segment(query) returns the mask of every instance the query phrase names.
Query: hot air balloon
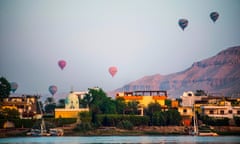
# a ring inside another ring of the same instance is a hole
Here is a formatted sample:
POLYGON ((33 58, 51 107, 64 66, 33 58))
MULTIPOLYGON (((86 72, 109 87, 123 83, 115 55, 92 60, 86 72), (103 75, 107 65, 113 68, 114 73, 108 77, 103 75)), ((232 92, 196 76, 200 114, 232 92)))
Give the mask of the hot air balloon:
POLYGON ((61 69, 62 71, 66 65, 66 61, 64 60, 59 60, 58 63, 58 65, 61 69))
POLYGON ((211 14, 210 12, 210 17, 213 22, 216 23, 214 22, 218 19, 219 15, 218 12, 212 12, 211 14))
POLYGON ((49 86, 49 92, 50 92, 52 96, 57 92, 57 86, 53 85, 49 86))
POLYGON ((117 71, 117 67, 113 66, 111 66, 111 68, 110 66, 108 70, 112 77, 114 77, 118 70, 117 71))
POLYGON ((188 25, 188 20, 186 19, 179 19, 178 23, 179 25, 182 29, 183 31, 188 25))
POLYGON ((19 85, 15 82, 11 82, 10 84, 11 88, 11 90, 13 93, 17 90, 18 86, 19 85))

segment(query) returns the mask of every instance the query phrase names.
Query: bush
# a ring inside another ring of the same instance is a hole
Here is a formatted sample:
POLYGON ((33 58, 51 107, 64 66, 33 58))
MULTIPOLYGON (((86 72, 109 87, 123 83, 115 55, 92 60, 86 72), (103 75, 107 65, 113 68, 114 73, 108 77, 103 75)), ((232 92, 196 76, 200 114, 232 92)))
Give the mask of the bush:
POLYGON ((133 125, 130 121, 126 120, 122 120, 124 121, 119 122, 117 126, 118 128, 123 129, 132 130, 133 129, 133 125))
POLYGON ((84 123, 91 122, 92 120, 91 113, 89 112, 80 112, 79 115, 81 122, 84 123))
POLYGON ((240 117, 236 117, 235 115, 234 120, 236 125, 239 126, 240 126, 240 117))
POLYGON ((72 130, 76 131, 85 132, 93 129, 92 125, 90 124, 92 123, 82 123, 80 124, 79 124, 72 130))
POLYGON ((105 114, 107 115, 97 115, 97 119, 98 123, 102 126, 117 126, 120 122, 124 121, 128 121, 134 125, 132 126, 148 125, 149 119, 149 117, 145 116, 128 115, 120 115, 116 114, 110 115, 105 114))
POLYGON ((15 128, 32 128, 34 124, 36 121, 37 120, 25 119, 0 119, 0 128, 3 128, 3 124, 7 121, 13 122, 15 126, 15 128))
POLYGON ((207 116, 203 116, 199 118, 204 122, 202 123, 213 126, 228 126, 229 124, 229 119, 227 118, 215 118, 207 116))
POLYGON ((175 126, 180 125, 181 119, 181 117, 178 111, 176 110, 170 110, 166 111, 154 112, 152 118, 152 124, 158 126, 168 126, 170 125, 175 126))

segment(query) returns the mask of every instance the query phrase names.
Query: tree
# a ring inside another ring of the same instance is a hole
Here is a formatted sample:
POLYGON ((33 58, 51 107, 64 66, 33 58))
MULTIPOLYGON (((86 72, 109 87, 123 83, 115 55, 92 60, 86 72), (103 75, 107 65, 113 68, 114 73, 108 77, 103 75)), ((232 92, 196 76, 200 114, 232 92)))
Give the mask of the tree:
POLYGON ((91 104, 93 100, 93 98, 91 94, 92 93, 89 93, 85 94, 85 95, 81 101, 80 99, 80 105, 81 103, 83 107, 85 107, 89 108, 89 107, 91 104))
POLYGON ((102 89, 98 88, 100 89, 89 89, 89 91, 87 95, 85 96, 88 97, 87 100, 90 109, 93 113, 100 114, 112 114, 116 113, 116 108, 113 100, 109 97, 108 98, 106 94, 102 89))
POLYGON ((7 80, 6 78, 2 77, 0 79, 0 98, 5 98, 9 97, 11 89, 11 85, 10 84, 7 80))
POLYGON ((150 119, 151 124, 149 125, 152 125, 153 121, 153 114, 156 112, 160 112, 161 110, 161 105, 159 103, 155 102, 156 103, 152 103, 148 104, 148 106, 146 110, 146 115, 148 115, 150 119))
POLYGON ((55 104, 55 101, 53 97, 47 97, 45 101, 45 104, 55 104))
POLYGON ((124 100, 124 98, 120 97, 119 97, 115 100, 116 110, 118 114, 124 114, 124 110, 126 109, 126 104, 124 100))
POLYGON ((86 96, 87 98, 85 99, 88 104, 87 105, 89 106, 92 116, 92 122, 96 124, 97 120, 96 114, 115 114, 116 112, 116 106, 113 100, 109 97, 108 98, 106 94, 102 89, 98 88, 92 88, 94 89, 89 89, 88 94, 86 94, 86 96))
POLYGON ((59 108, 65 108, 65 99, 59 99, 58 103, 56 107, 59 108))
POLYGON ((125 110, 128 114, 138 114, 138 106, 139 102, 137 101, 132 101, 128 102, 125 110))
POLYGON ((20 115, 20 114, 17 109, 3 108, 5 109, 0 109, 0 119, 18 119, 20 115))
POLYGON ((47 97, 45 101, 45 106, 44 107, 45 113, 49 113, 53 114, 56 107, 56 105, 55 101, 53 97, 47 97))
POLYGON ((181 120, 181 116, 179 112, 177 110, 173 109, 171 110, 169 110, 165 113, 167 113, 168 121, 167 120, 167 125, 179 125, 181 120))
POLYGON ((161 105, 159 103, 155 102, 156 103, 149 103, 147 109, 146 110, 146 114, 150 116, 151 115, 155 112, 157 112, 161 111, 161 105))
POLYGON ((54 103, 50 104, 45 105, 44 110, 45 108, 45 113, 49 113, 53 114, 56 107, 56 104, 54 103))
POLYGON ((176 110, 172 109, 174 110, 163 111, 155 112, 153 114, 152 122, 153 120, 153 125, 161 126, 176 125, 180 125, 181 119, 180 113, 176 110))

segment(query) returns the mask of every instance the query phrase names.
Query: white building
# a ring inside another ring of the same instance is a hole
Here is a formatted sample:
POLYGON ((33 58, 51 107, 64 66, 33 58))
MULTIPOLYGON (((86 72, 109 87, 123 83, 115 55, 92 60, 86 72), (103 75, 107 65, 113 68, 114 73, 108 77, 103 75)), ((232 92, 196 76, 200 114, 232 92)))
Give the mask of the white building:
POLYGON ((196 101, 201 101, 203 97, 204 98, 207 98, 207 96, 195 96, 194 92, 190 91, 186 91, 188 92, 184 92, 182 96, 180 96, 182 100, 182 104, 180 104, 184 107, 192 107, 193 105, 193 103, 194 105, 196 101))
POLYGON ((211 105, 203 105, 201 106, 202 114, 204 115, 208 115, 209 117, 222 118, 227 118, 231 119, 235 116, 236 116, 240 117, 240 106, 233 106, 232 107, 231 102, 226 101, 222 101, 221 103, 215 105, 209 104, 211 105))

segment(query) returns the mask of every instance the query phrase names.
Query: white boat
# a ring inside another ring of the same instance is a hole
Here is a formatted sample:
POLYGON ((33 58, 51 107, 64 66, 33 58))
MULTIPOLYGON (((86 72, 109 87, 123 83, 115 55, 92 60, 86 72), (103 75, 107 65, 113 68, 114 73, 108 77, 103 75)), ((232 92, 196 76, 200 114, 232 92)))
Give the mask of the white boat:
POLYGON ((45 125, 44 119, 42 119, 42 121, 40 125, 40 129, 31 129, 31 131, 26 134, 29 136, 50 136, 50 133, 47 132, 45 125))
MULTIPOLYGON (((63 136, 63 134, 64 134, 62 129, 50 129, 49 132, 47 131, 45 123, 44 118, 42 118, 40 126, 40 129, 31 129, 31 131, 26 134, 29 136, 63 136)), ((43 114, 40 108, 41 113, 41 115, 43 114)), ((40 107, 40 105, 38 106, 40 107)))
POLYGON ((58 128, 54 128, 49 130, 50 136, 63 136, 64 134, 63 130, 58 128))

